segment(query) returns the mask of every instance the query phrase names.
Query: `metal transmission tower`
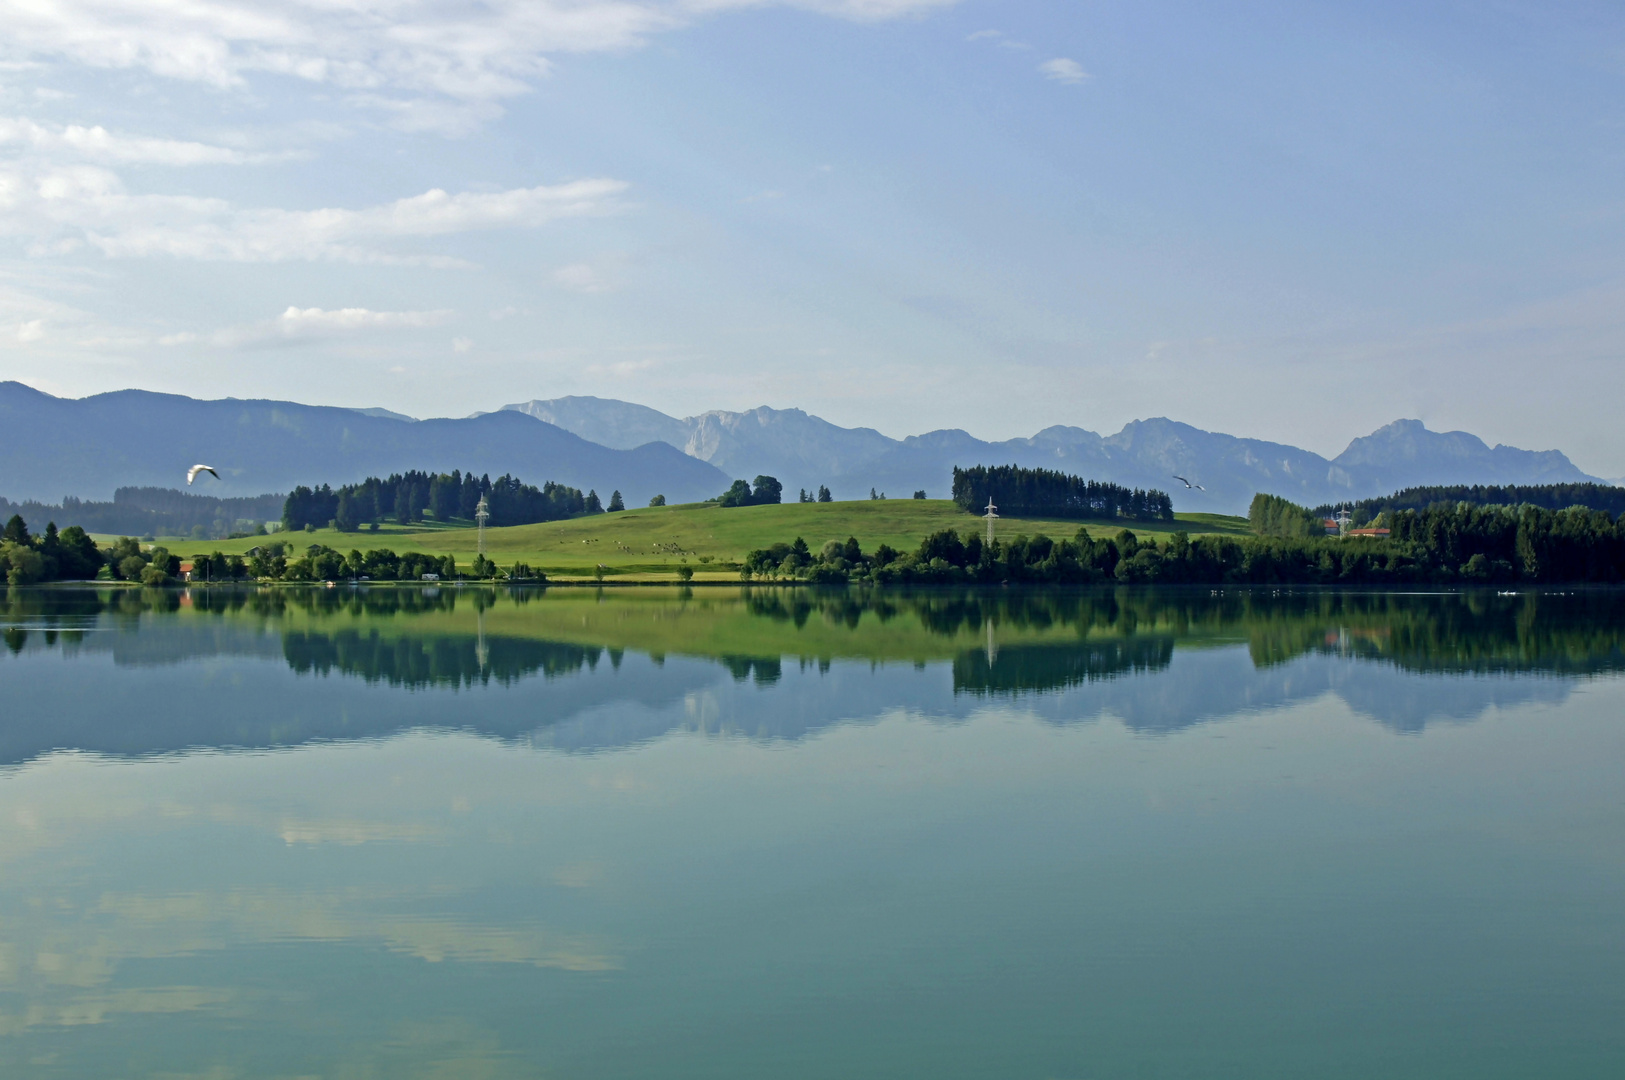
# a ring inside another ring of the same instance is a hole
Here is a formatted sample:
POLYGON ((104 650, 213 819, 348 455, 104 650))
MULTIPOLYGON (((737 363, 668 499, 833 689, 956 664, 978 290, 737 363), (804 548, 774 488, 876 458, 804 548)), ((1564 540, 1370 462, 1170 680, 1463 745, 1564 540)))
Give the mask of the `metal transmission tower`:
POLYGON ((984 516, 987 523, 987 527, 986 544, 991 545, 994 539, 994 522, 999 516, 996 512, 996 508, 990 497, 986 508, 986 512, 984 516))
POLYGON ((486 523, 490 515, 489 512, 487 499, 482 495, 477 505, 475 515, 478 527, 477 544, 477 552, 482 558, 486 555, 485 536, 486 523))

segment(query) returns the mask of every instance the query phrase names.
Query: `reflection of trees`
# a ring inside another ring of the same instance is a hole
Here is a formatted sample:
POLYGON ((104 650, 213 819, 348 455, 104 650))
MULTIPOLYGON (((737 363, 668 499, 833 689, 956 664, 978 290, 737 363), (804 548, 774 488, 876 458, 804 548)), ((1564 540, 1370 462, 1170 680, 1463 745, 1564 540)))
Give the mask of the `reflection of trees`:
POLYGON ((779 658, 764 658, 729 656, 722 656, 717 658, 723 666, 727 668, 737 683, 752 679, 757 686, 769 686, 778 682, 782 676, 782 664, 779 658))
POLYGON ((1268 608, 1254 611, 1246 626, 1252 658, 1259 667, 1284 662, 1313 651, 1389 662, 1411 671, 1468 673, 1539 672, 1586 674, 1625 670, 1625 594, 1613 589, 1550 594, 1499 595, 1483 592, 1438 595, 1340 594, 1285 598, 1268 608))
MULTIPOLYGON (((1319 591, 1233 590, 1114 590, 948 595, 938 592, 888 597, 891 618, 911 614, 931 633, 946 636, 977 633, 990 621, 999 631, 1042 631, 1068 627, 1081 638, 1075 662, 1042 661, 1056 672, 1055 686, 1071 685, 1076 677, 1062 671, 1110 669, 1114 652, 1100 650, 1101 640, 1244 638, 1257 667, 1283 663, 1315 651, 1383 661, 1420 672, 1502 672, 1543 671, 1579 674, 1625 670, 1625 591, 1601 590, 1503 595, 1488 591, 1436 594, 1319 591)), ((1017 650, 1006 647, 990 666, 982 652, 964 652, 955 663, 956 678, 978 688, 984 685, 974 673, 986 670, 990 689, 1001 685, 999 673, 1005 656, 1017 650)), ((1038 688, 1030 674, 1013 683, 1021 689, 1038 688)), ((1010 659, 1011 665, 1032 665, 1039 661, 1010 659)))
POLYGON ((970 651, 959 654, 953 661, 954 690, 990 694, 1065 688, 1133 673, 1141 673, 1166 669, 1175 650, 1172 637, 1144 637, 1112 639, 1071 644, 1017 646, 1000 649, 990 658, 986 651, 970 651))
POLYGON ((289 667, 300 674, 337 672, 361 677, 367 681, 411 688, 468 686, 496 682, 506 685, 526 676, 539 673, 548 677, 575 673, 586 667, 595 669, 604 653, 602 648, 508 638, 488 638, 482 658, 476 637, 467 636, 385 636, 377 632, 345 628, 329 631, 290 630, 283 635, 283 648, 289 667))
MULTIPOLYGON (((1013 589, 884 591, 751 588, 712 609, 726 619, 733 610, 747 632, 722 635, 731 641, 749 640, 752 619, 803 629, 810 622, 850 634, 850 654, 862 656, 866 632, 879 623, 890 633, 915 626, 929 638, 953 639, 955 685, 981 691, 1069 686, 1083 680, 1160 667, 1175 643, 1193 639, 1246 641, 1255 666, 1267 667, 1317 652, 1387 662, 1412 671, 1585 673, 1625 670, 1625 593, 1619 589, 1503 595, 1490 591, 1432 594, 1254 589, 1013 589), (996 645, 990 662, 980 641, 991 631, 996 645)), ((414 633, 413 617, 536 602, 545 594, 537 590, 473 587, 343 589, 10 589, 0 602, 0 634, 7 649, 20 652, 37 632, 46 645, 79 639, 81 627, 133 628, 141 618, 189 607, 194 615, 244 618, 273 631, 282 617, 299 614, 300 629, 283 629, 285 657, 296 672, 344 672, 400 686, 449 686, 575 671, 597 664, 602 648, 508 638, 489 640, 483 661, 475 634, 414 633)), ((719 654, 713 657, 737 679, 771 686, 779 677, 783 631, 760 635, 765 655, 719 654)), ((615 663, 621 650, 606 642, 615 663)))

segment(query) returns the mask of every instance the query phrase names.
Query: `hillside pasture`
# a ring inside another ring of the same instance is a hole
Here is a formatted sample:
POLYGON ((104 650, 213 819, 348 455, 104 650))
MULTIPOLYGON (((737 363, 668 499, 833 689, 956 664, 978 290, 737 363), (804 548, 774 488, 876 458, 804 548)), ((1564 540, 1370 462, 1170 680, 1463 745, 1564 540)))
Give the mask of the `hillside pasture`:
MULTIPOLYGON (((802 537, 815 551, 827 541, 856 537, 867 552, 885 543, 899 550, 913 549, 930 533, 951 527, 965 535, 985 528, 983 521, 947 500, 890 499, 723 508, 711 503, 633 509, 529 525, 487 529, 487 555, 503 566, 522 561, 556 578, 589 577, 601 563, 610 576, 669 580, 685 560, 696 572, 696 580, 735 579, 736 565, 749 551, 802 537)), ((342 532, 326 530, 217 541, 162 537, 158 541, 184 557, 213 550, 238 555, 270 539, 280 539, 300 549, 318 543, 343 551, 387 547, 399 553, 453 554, 460 565, 471 564, 476 552, 476 529, 425 524, 409 526, 383 525, 378 531, 342 532)), ((1245 533, 1246 520, 1218 515, 1182 515, 1173 522, 1090 521, 1003 517, 996 524, 997 535, 1009 537, 1019 534, 1070 537, 1082 526, 1103 537, 1128 527, 1138 535, 1245 533)))

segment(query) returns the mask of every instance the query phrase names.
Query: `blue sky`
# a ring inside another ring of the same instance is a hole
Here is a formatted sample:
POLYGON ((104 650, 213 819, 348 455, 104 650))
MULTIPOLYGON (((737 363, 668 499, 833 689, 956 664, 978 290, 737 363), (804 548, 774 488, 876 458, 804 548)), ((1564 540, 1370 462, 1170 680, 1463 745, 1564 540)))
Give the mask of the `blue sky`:
POLYGON ((1155 414, 1336 454, 1350 438, 1403 415, 1528 448, 1560 447, 1597 475, 1625 474, 1625 363, 1625 9, 1601 3, 956 3, 949 0, 492 0, 484 5, 376 0, 196 4, 179 0, 0 0, 0 349, 0 375, 73 396, 132 386, 207 396, 262 396, 448 416, 569 392, 626 398, 682 415, 713 408, 796 407, 898 436, 947 426, 1004 438, 1062 422, 1104 431, 1155 414))

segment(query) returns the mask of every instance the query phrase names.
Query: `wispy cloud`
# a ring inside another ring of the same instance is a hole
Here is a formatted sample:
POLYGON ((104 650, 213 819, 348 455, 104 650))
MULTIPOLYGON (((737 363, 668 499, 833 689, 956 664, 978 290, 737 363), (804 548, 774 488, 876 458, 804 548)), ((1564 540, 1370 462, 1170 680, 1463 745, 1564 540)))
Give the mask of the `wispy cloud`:
POLYGON ((1067 58, 1056 58, 1044 62, 1038 66, 1038 70, 1051 80, 1069 84, 1081 83, 1090 77, 1077 61, 1067 58))
POLYGON ((17 146, 58 158, 69 158, 113 164, 152 164, 172 166, 189 166, 219 164, 248 164, 287 159, 289 155, 254 153, 196 142, 116 134, 100 126, 46 126, 25 118, 0 118, 0 146, 17 146))
POLYGON ((1029 52, 1035 48, 1030 43, 1010 37, 1003 32, 995 29, 986 29, 968 35, 965 40, 969 42, 989 42, 1003 50, 1019 52, 1029 52))
POLYGON ((448 310, 410 311, 376 311, 364 308, 323 309, 289 306, 279 317, 261 322, 232 327, 209 334, 179 333, 160 338, 158 343, 171 346, 196 344, 219 348, 261 347, 315 341, 367 332, 438 327, 455 315, 448 310))
POLYGON ((270 73, 356 94, 358 102, 395 112, 402 124, 454 129, 497 111, 492 104, 523 93, 550 69, 549 55, 623 50, 707 16, 734 9, 789 6, 859 22, 900 18, 951 5, 956 0, 491 0, 477 5, 453 0, 349 0, 340 4, 299 0, 141 0, 0 0, 0 61, 55 60, 94 68, 143 70, 157 76, 226 89, 242 88, 254 74, 270 73), (438 113, 406 104, 424 97, 443 101, 438 113))
POLYGON ((556 269, 551 276, 554 283, 563 288, 582 293, 598 293, 608 291, 611 285, 594 266, 586 263, 576 263, 556 269))
POLYGON ((167 257, 211 261, 264 262, 303 260, 442 266, 466 265, 448 257, 391 250, 389 242, 500 228, 535 228, 556 220, 613 212, 626 183, 604 178, 496 192, 449 193, 441 189, 371 207, 304 210, 238 208, 221 199, 186 196, 128 194, 116 173, 89 165, 45 169, 36 175, 0 168, 0 235, 31 237, 35 256, 65 253, 86 245, 111 258, 167 257))

